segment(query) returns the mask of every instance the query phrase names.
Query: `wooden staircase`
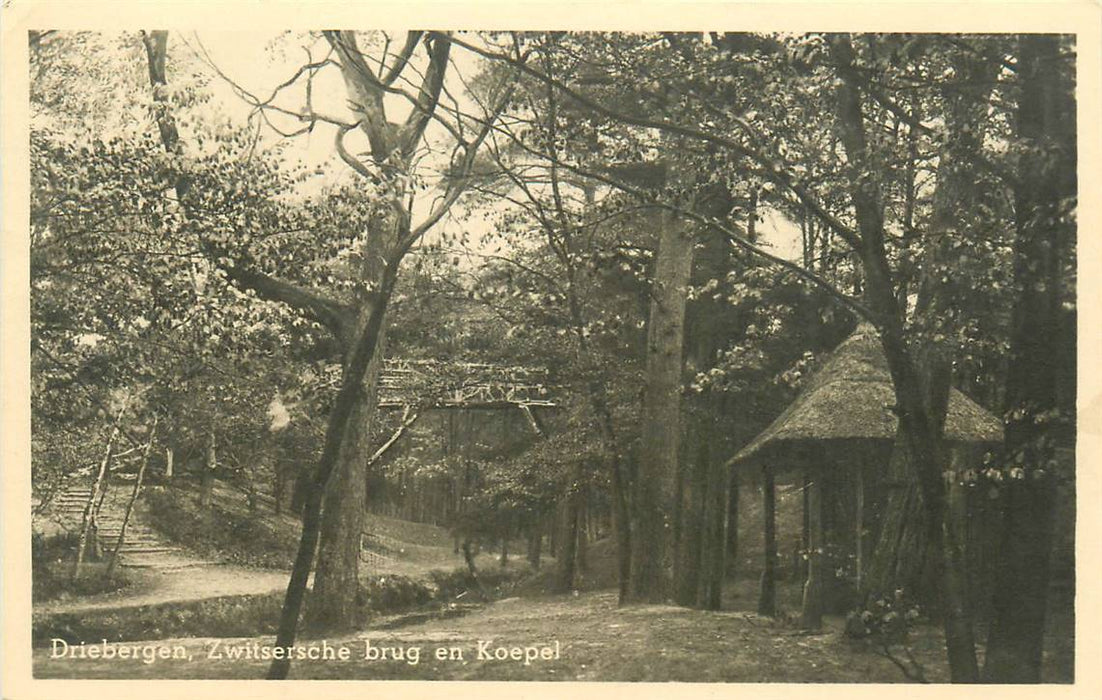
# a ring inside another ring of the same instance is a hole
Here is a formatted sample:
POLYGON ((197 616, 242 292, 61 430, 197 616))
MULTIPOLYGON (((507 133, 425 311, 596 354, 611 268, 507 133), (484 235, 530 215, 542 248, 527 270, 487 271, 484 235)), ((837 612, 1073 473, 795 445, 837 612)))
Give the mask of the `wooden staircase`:
MULTIPOLYGON (((198 559, 180 547, 167 542, 157 533, 143 523, 136 508, 127 524, 123 542, 119 549, 119 566, 124 567, 169 570, 183 569, 215 563, 207 560, 198 559)), ((133 486, 132 479, 114 475, 110 479, 97 520, 97 533, 99 545, 105 554, 112 552, 118 539, 133 486)), ((56 519, 67 529, 76 533, 80 528, 91 484, 77 480, 56 496, 52 508, 56 519)))

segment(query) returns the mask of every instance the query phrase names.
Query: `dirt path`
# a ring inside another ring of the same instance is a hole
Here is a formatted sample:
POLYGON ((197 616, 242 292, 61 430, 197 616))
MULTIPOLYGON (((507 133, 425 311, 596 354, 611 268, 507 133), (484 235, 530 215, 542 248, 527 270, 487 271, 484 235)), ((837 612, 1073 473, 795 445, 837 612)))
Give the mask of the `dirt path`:
MULTIPOLYGON (((35 615, 137 607, 162 603, 192 601, 234 595, 253 595, 285 590, 291 571, 245 567, 231 564, 213 563, 178 569, 129 569, 130 585, 120 591, 92 596, 51 601, 34 605, 35 615)), ((417 578, 435 569, 450 569, 462 564, 462 559, 448 548, 408 545, 400 557, 385 557, 361 564, 361 576, 396 574, 417 578)), ((496 566, 496 558, 490 554, 482 554, 477 561, 481 567, 496 566)), ((510 566, 523 566, 515 558, 510 566)))
POLYGON ((232 595, 261 594, 284 589, 289 579, 289 572, 275 570, 251 568, 225 564, 210 564, 178 570, 163 570, 153 569, 130 574, 132 584, 117 592, 81 598, 55 601, 34 605, 34 614, 69 613, 96 610, 136 607, 171 602, 184 602, 232 595))

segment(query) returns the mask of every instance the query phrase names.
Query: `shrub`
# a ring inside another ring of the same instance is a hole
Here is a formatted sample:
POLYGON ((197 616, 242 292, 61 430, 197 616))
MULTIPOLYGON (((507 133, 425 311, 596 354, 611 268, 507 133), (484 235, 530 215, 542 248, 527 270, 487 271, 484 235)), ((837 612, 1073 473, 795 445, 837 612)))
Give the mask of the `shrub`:
POLYGON ((196 601, 167 603, 131 608, 94 610, 75 613, 57 613, 33 616, 32 639, 36 646, 48 644, 51 638, 60 638, 74 644, 80 641, 105 639, 109 642, 135 641, 190 636, 242 637, 273 633, 276 628, 283 599, 282 591, 259 595, 230 596, 196 601))
POLYGON ((91 562, 83 566, 80 578, 74 581, 71 577, 71 562, 34 562, 32 569, 32 600, 37 603, 63 598, 89 596, 117 591, 131 585, 131 581, 122 569, 116 568, 108 578, 105 574, 106 564, 91 562))
POLYGON ((502 597, 512 590, 519 581, 530 574, 523 570, 502 570, 494 568, 478 572, 477 583, 467 568, 458 568, 450 571, 436 570, 429 572, 428 576, 436 590, 436 598, 443 602, 461 599, 471 594, 480 597, 479 584, 484 592, 492 599, 502 597))
POLYGON ((890 595, 871 597, 864 607, 853 610, 846 617, 845 636, 864 644, 873 652, 892 661, 908 679, 926 682, 925 668, 916 658, 911 648, 911 633, 922 618, 921 608, 899 588, 890 595))
POLYGON ((205 555, 245 565, 275 568, 289 568, 294 560, 298 545, 298 533, 290 529, 273 527, 256 513, 243 514, 227 511, 213 504, 202 510, 195 509, 187 499, 170 489, 151 490, 144 495, 145 505, 143 515, 152 527, 171 539, 205 555))
POLYGON ((381 575, 368 578, 360 583, 359 598, 364 623, 374 613, 393 613, 408 610, 427 604, 433 600, 435 590, 430 584, 400 575, 381 575))
POLYGON ((93 559, 95 548, 89 547, 86 555, 90 560, 83 565, 80 578, 74 581, 71 577, 71 568, 79 544, 79 533, 64 532, 48 536, 37 533, 32 535, 31 549, 32 555, 32 601, 41 602, 74 596, 87 596, 116 591, 128 586, 131 582, 122 570, 116 569, 109 578, 105 574, 106 566, 93 559))

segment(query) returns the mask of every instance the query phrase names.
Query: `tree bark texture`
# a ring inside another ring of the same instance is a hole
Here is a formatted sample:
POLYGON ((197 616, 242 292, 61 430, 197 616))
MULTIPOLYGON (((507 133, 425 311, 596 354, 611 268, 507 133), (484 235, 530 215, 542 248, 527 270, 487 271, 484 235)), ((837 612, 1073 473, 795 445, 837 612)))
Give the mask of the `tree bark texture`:
MULTIPOLYGON (((361 534, 364 529, 364 521, 368 460, 372 452, 369 438, 376 412, 378 378, 384 353, 379 349, 374 353, 363 378, 361 390, 355 399, 349 420, 350 429, 342 446, 338 465, 325 497, 313 591, 307 609, 305 621, 308 629, 331 631, 349 628, 357 619, 356 603, 359 593, 358 576, 361 534)), ((377 341, 385 345, 385 319, 377 341)))
POLYGON ((1027 35, 1020 38, 1019 70, 1022 86, 1017 123, 1018 135, 1029 148, 1021 160, 1015 196, 1016 222, 1015 275, 1018 297, 1013 313, 1005 402, 1008 416, 1003 455, 1009 464, 1023 467, 1027 478, 1012 480, 1004 489, 1003 538, 993 601, 994 618, 990 628, 984 674, 985 682, 1036 683, 1042 680, 1042 662, 1058 461, 1055 450, 1060 445, 1074 445, 1075 350, 1074 313, 1063 311, 1064 284, 1063 271, 1073 257, 1075 221, 1067 206, 1077 192, 1075 100, 1072 86, 1061 70, 1061 38, 1054 35, 1027 35), (1057 421, 1045 421, 1040 417, 1055 412, 1070 414, 1057 421))
POLYGON ((641 602, 662 602, 671 594, 675 481, 679 457, 682 356, 685 305, 693 258, 693 243, 687 225, 666 216, 660 233, 649 320, 646 354, 646 383, 642 415, 642 440, 638 475, 635 484, 630 599, 641 602))

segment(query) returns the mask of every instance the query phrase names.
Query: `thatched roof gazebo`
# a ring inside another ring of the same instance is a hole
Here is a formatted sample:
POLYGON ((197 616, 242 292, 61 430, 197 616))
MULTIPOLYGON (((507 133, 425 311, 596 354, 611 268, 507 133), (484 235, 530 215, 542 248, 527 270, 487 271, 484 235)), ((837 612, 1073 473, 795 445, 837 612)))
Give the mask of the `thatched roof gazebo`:
MULTIPOLYGON (((789 407, 761 433, 728 462, 733 465, 755 458, 766 457, 774 450, 796 442, 817 443, 833 440, 894 440, 898 420, 892 409, 895 403, 894 391, 885 357, 875 330, 869 324, 863 324, 838 346, 789 407)), ((996 417, 956 389, 951 389, 944 436, 950 442, 967 443, 996 443, 1002 441, 1002 424, 996 417)))
MULTIPOLYGON (((805 502, 807 530, 805 548, 813 554, 822 548, 821 503, 822 499, 821 482, 827 480, 826 465, 834 467, 831 471, 852 473, 855 484, 857 516, 856 528, 857 572, 859 586, 862 567, 861 533, 864 527, 863 508, 865 490, 862 463, 876 449, 885 455, 895 440, 898 419, 893 410, 895 395, 887 364, 875 328, 864 323, 834 350, 792 403, 778 418, 727 462, 733 469, 744 470, 753 465, 761 466, 764 480, 766 560, 763 575, 760 611, 773 613, 774 566, 776 557, 774 477, 779 473, 801 468, 806 477, 805 502), (827 457, 845 455, 851 468, 827 457)), ((950 395, 944 438, 953 445, 992 444, 1002 440, 1002 425, 998 418, 954 388, 950 395)), ((821 609, 817 556, 810 556, 804 600, 804 625, 813 628, 820 625, 821 609)))

